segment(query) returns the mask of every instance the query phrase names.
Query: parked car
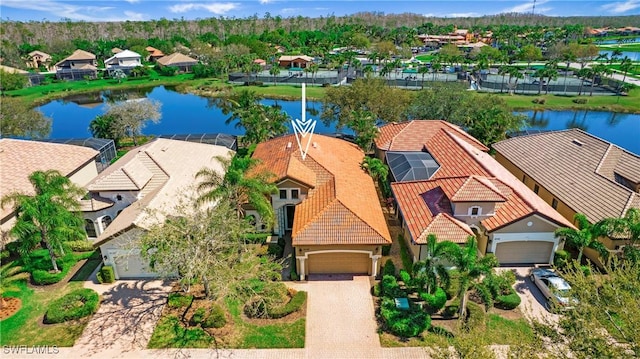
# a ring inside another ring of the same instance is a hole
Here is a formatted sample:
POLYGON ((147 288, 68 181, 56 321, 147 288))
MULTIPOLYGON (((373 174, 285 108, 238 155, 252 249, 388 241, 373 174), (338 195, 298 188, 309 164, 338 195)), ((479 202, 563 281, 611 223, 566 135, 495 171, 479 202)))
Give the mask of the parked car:
POLYGON ((538 268, 533 270, 530 275, 531 280, 540 290, 547 300, 547 308, 552 311, 555 310, 563 310, 572 309, 578 300, 570 296, 571 287, 565 279, 564 279, 555 272, 548 269, 538 268))

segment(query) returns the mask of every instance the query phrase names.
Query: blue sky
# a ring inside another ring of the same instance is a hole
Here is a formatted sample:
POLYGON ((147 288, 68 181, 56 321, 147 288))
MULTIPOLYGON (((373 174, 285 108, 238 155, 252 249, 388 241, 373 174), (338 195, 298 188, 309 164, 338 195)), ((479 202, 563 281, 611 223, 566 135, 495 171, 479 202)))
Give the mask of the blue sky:
MULTIPOLYGON (((23 21, 36 20, 58 21, 66 18, 79 21, 114 21, 159 19, 163 17, 169 19, 180 18, 191 19, 223 16, 241 18, 256 14, 262 18, 267 11, 273 16, 279 15, 283 17, 307 16, 316 17, 334 14, 338 16, 365 11, 383 12, 387 14, 408 12, 429 16, 450 17, 478 16, 508 12, 532 12, 533 0, 508 1, 504 0, 449 1, 433 1, 429 0, 406 1, 346 0, 337 1, 283 0, 246 0, 212 1, 188 0, 115 0, 108 1, 92 0, 0 0, 0 17, 4 20, 10 19, 23 21)), ((592 16, 613 15, 640 15, 640 0, 628 0, 614 1, 608 0, 590 1, 564 0, 566 1, 536 0, 536 13, 552 16, 588 15, 592 16)))

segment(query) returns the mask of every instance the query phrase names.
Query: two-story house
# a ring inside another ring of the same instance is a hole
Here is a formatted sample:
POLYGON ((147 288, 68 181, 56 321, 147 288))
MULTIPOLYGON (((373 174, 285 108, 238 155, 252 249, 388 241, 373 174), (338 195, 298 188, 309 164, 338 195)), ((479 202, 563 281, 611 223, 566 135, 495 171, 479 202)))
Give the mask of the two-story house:
MULTIPOLYGON (((576 213, 583 213, 592 224, 606 218, 615 218, 624 217, 629 208, 640 208, 640 156, 579 129, 568 129, 512 138, 494 144, 496 159, 527 187, 543 200, 554 208, 568 220, 573 221, 576 213)), ((629 244, 629 238, 600 238, 601 242, 608 248, 611 254, 620 254, 623 247, 629 244)), ((584 254, 597 264, 601 264, 600 255, 594 250, 586 248, 584 254)))
MULTIPOLYGON (((291 240, 297 264, 297 269, 302 279, 311 274, 334 273, 367 274, 375 277, 379 271, 382 246, 391 244, 390 236, 372 178, 360 167, 365 155, 356 145, 340 139, 315 134, 312 138, 306 157, 302 157, 294 135, 286 135, 259 144, 252 156, 260 162, 255 170, 272 172, 279 192, 270 197, 276 219, 274 231, 279 235, 291 240)), ((260 229, 260 220, 257 212, 248 210, 246 214, 255 216, 260 229)))
POLYGON ((56 76, 58 79, 75 80, 81 80, 87 77, 92 78, 96 78, 97 72, 97 63, 95 55, 86 51, 77 49, 71 55, 55 64, 56 70, 56 76))
POLYGON ((135 52, 129 50, 125 50, 117 53, 113 56, 109 58, 104 61, 106 69, 110 73, 115 70, 121 70, 127 74, 135 67, 142 66, 141 59, 141 55, 135 52))
POLYGON ((117 278, 143 278, 156 276, 147 263, 140 255, 140 250, 136 245, 136 240, 150 227, 161 222, 184 197, 197 196, 194 185, 196 173, 204 167, 212 168, 224 176, 224 169, 216 157, 230 158, 233 154, 227 147, 176 140, 159 138, 132 150, 104 171, 86 186, 89 192, 88 196, 81 202, 85 224, 85 229, 94 246, 100 247, 104 263, 113 266, 117 278))
POLYGON ((563 245, 553 232, 559 227, 572 227, 572 224, 539 198, 488 154, 488 148, 459 128, 444 121, 412 121, 382 126, 375 142, 377 154, 388 163, 394 181, 391 185, 406 240, 415 260, 425 259, 426 251, 422 249, 426 243, 428 235, 433 234, 440 240, 449 240, 463 245, 469 236, 476 236, 481 254, 494 253, 501 264, 540 263, 552 263, 555 251, 563 245))

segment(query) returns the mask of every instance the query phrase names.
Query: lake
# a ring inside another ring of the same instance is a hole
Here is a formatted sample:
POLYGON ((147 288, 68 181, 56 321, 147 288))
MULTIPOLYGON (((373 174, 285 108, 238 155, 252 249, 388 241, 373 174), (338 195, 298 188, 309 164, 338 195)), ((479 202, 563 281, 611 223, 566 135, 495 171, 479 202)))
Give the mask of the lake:
MULTIPOLYGON (((633 61, 640 61, 640 52, 628 51, 623 51, 621 55, 617 57, 620 59, 627 57, 633 61)), ((610 50, 602 50, 598 52, 600 53, 598 54, 605 54, 610 58, 614 52, 610 50)))
MULTIPOLYGON (((162 120, 157 124, 150 123, 143 129, 143 133, 158 135, 184 134, 221 133, 239 135, 244 132, 232 124, 226 125, 225 121, 229 116, 224 114, 211 100, 196 95, 179 93, 161 86, 142 90, 119 92, 106 91, 102 93, 75 95, 62 100, 53 101, 38 108, 46 115, 53 118, 51 138, 85 138, 91 136, 88 127, 92 119, 103 113, 106 101, 116 101, 147 97, 162 103, 162 120)), ((640 115, 590 111, 553 111, 537 112, 529 111, 524 113, 533 119, 527 128, 545 130, 556 130, 577 127, 640 155, 640 115)), ((262 104, 271 105, 276 103, 293 118, 301 118, 301 101, 262 100, 262 104)), ((322 106, 320 102, 307 101, 307 118, 319 119, 322 106)), ((318 120, 315 133, 331 133, 342 132, 352 134, 350 130, 339 131, 333 126, 326 126, 318 120)))

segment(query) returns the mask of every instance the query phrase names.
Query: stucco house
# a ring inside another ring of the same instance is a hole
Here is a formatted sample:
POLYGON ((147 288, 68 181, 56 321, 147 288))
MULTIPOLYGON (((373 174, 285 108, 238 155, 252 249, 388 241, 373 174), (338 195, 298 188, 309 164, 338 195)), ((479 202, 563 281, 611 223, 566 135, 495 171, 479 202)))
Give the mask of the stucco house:
POLYGON ((157 60, 157 63, 163 66, 170 66, 177 67, 180 72, 190 72, 192 67, 198 64, 198 60, 192 58, 188 56, 178 52, 165 56, 157 60))
POLYGON ((71 55, 55 64, 56 70, 56 76, 58 79, 79 80, 83 79, 85 77, 96 78, 97 70, 97 63, 95 55, 86 51, 77 49, 71 55))
POLYGON ((204 167, 212 168, 223 174, 224 169, 215 156, 231 157, 233 152, 222 146, 158 138, 129 152, 103 172, 86 186, 90 197, 83 201, 83 212, 86 230, 95 247, 100 247, 105 265, 113 265, 116 278, 147 278, 157 276, 141 257, 136 242, 146 229, 161 222, 170 211, 186 196, 195 195, 195 174, 204 167))
POLYGON ((132 69, 138 66, 142 66, 141 59, 141 55, 135 52, 128 50, 124 50, 117 53, 113 56, 105 60, 104 63, 106 68, 110 73, 114 70, 119 69, 127 73, 132 69))
POLYGON ((28 53, 27 67, 37 69, 44 65, 47 71, 52 71, 51 63, 52 59, 50 55, 41 51, 36 50, 28 53))
POLYGON ((155 62, 159 59, 165 56, 165 54, 160 50, 150 46, 148 46, 144 49, 149 53, 147 60, 151 62, 155 62))
POLYGON ((562 242, 553 234, 556 229, 562 227, 572 227, 572 224, 537 196, 487 153, 488 148, 456 126, 443 121, 411 121, 382 126, 375 142, 377 154, 389 164, 394 181, 391 186, 405 238, 415 260, 424 260, 426 252, 423 248, 429 234, 435 234, 438 239, 464 244, 468 236, 476 235, 480 254, 494 253, 501 264, 517 264, 552 263, 555 251, 562 247, 562 242))
MULTIPOLYGON (((82 146, 3 138, 0 141, 0 196, 16 192, 29 195, 34 193, 33 187, 28 178, 33 172, 38 171, 56 170, 71 180, 75 184, 81 187, 85 185, 98 175, 98 169, 96 163, 96 157, 100 154, 95 150, 82 146)), ((0 230, 3 241, 7 232, 11 230, 15 222, 15 209, 6 206, 0 210, 0 230)))
MULTIPOLYGON (((568 220, 573 221, 575 213, 583 213, 592 224, 606 218, 624 217, 629 208, 640 208, 640 156, 579 129, 569 129, 511 138, 494 144, 496 160, 543 200, 554 208, 568 220)), ((608 248, 611 254, 619 254, 623 247, 629 243, 626 239, 601 238, 601 242, 608 248)), ((595 262, 600 263, 599 254, 591 249, 585 249, 585 255, 595 262)))
POLYGON ((313 63, 313 58, 309 56, 305 55, 286 55, 279 57, 278 62, 280 67, 289 68, 305 68, 313 63))
MULTIPOLYGON (((302 158, 295 136, 287 135, 270 140, 258 145, 253 155, 260 163, 257 169, 272 172, 279 191, 270 198, 276 219, 274 231, 281 236, 290 234, 299 273, 303 280, 308 274, 333 273, 342 273, 378 275, 382 245, 392 244, 390 236, 373 181, 360 166, 365 154, 355 145, 344 140, 315 134, 312 138, 306 157, 302 158)), ((259 217, 255 211, 246 211, 251 215, 259 217)))

